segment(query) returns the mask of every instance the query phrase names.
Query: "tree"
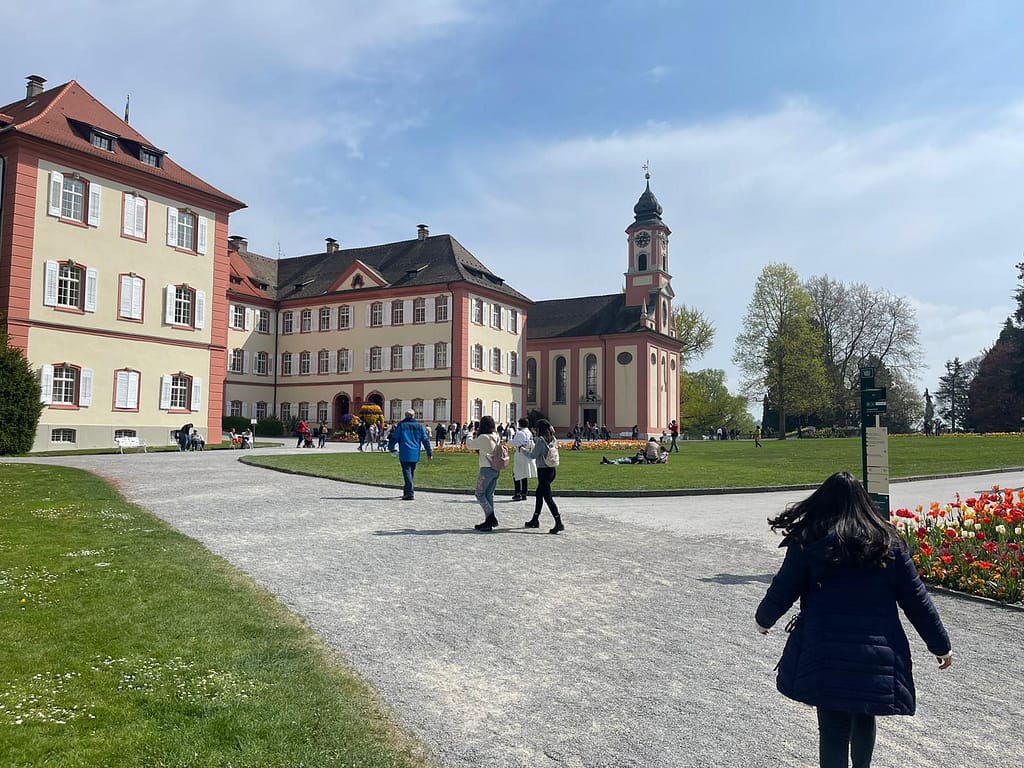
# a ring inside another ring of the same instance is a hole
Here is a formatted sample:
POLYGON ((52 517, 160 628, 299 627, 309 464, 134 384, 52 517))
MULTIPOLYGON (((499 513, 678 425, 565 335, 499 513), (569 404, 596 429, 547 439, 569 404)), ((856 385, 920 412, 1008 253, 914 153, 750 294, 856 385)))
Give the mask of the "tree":
POLYGON ((977 366, 976 362, 963 363, 956 357, 951 361, 945 363, 946 374, 940 378, 940 385, 935 393, 935 397, 939 404, 939 412, 952 432, 961 431, 965 428, 965 419, 969 406, 969 388, 977 366))
POLYGON ((685 367, 689 362, 702 356, 711 348, 715 333, 715 329, 713 325, 700 310, 683 305, 679 305, 672 311, 672 321, 676 337, 682 345, 680 356, 680 368, 685 367))
POLYGON ((38 376, 31 368, 22 350, 11 346, 6 331, 0 328, 0 455, 20 454, 29 452, 33 444, 43 406, 40 400, 41 390, 38 376))
POLYGON ((966 422, 975 430, 989 432, 1012 432, 1021 428, 1024 415, 1024 396, 1015 383, 1015 376, 1024 364, 1019 343, 1020 333, 1008 319, 995 344, 983 354, 978 365, 978 369, 969 386, 966 422))
POLYGON ((730 394, 725 383, 725 372, 720 369, 705 369, 694 372, 683 371, 680 380, 680 427, 683 432, 706 434, 723 425, 736 429, 745 434, 753 429, 754 420, 747 411, 747 399, 742 396, 730 394))
POLYGON ((743 322, 743 330, 736 339, 733 358, 744 374, 744 394, 756 394, 767 390, 771 404, 779 416, 779 436, 784 439, 787 410, 802 414, 812 413, 822 402, 828 386, 822 355, 822 334, 811 322, 812 302, 795 271, 789 265, 772 263, 763 269, 755 285, 754 292, 743 322))
POLYGON ((873 289, 862 283, 844 284, 825 275, 808 280, 805 287, 812 302, 812 315, 821 332, 823 341, 823 358, 830 385, 831 420, 843 424, 856 423, 859 417, 858 391, 860 365, 870 358, 899 376, 902 381, 909 379, 920 364, 919 330, 914 309, 904 297, 895 296, 885 291, 873 289))

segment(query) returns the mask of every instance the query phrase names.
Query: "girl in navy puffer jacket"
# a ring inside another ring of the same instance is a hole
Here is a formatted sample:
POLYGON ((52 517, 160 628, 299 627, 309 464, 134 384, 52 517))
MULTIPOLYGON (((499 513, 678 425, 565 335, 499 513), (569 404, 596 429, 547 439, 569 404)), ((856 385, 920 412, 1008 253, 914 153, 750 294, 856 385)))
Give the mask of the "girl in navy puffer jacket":
POLYGON ((784 531, 785 560, 756 611, 757 627, 764 634, 800 599, 800 613, 787 629, 791 631, 778 667, 777 688, 787 697, 817 707, 819 730, 820 768, 847 768, 851 755, 854 768, 869 768, 875 740, 875 715, 914 715, 916 704, 909 645, 896 608, 902 609, 943 670, 952 664, 949 637, 904 545, 892 525, 880 518, 861 484, 847 472, 833 474, 811 496, 769 521, 772 529, 784 531))

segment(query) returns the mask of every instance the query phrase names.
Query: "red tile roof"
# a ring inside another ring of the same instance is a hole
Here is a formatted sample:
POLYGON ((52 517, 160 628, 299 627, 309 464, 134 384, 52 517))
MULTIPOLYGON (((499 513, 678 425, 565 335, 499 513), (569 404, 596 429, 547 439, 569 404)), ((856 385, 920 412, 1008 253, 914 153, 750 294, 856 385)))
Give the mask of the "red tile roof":
POLYGON ((115 140, 113 152, 93 146, 88 137, 75 130, 73 120, 114 135, 119 139, 156 150, 155 145, 103 105, 73 80, 34 96, 0 107, 0 129, 7 129, 100 158, 106 162, 112 162, 213 196, 226 203, 229 211, 244 209, 245 204, 221 191, 186 170, 164 155, 159 168, 143 163, 138 157, 136 148, 126 147, 121 141, 115 140))

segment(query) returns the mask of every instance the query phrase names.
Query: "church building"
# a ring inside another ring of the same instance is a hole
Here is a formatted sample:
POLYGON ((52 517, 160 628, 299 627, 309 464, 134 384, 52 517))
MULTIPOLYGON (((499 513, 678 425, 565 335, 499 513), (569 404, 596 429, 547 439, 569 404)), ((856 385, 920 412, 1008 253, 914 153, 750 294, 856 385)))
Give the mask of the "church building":
POLYGON ((535 302, 530 310, 527 334, 525 408, 542 410, 562 434, 576 425, 607 426, 613 437, 630 431, 636 426, 640 435, 658 434, 679 416, 679 354, 681 349, 672 320, 673 293, 669 268, 669 229, 661 217, 663 210, 650 188, 650 174, 646 174, 647 186, 634 208, 634 220, 627 228, 625 291, 620 293, 535 302))

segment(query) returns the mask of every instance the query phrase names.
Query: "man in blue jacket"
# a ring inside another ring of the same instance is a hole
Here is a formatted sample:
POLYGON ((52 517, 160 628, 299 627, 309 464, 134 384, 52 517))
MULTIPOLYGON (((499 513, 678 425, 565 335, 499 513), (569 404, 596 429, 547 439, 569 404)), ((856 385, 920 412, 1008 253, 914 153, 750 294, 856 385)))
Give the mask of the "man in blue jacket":
POLYGON ((398 455, 402 468, 404 484, 403 500, 412 500, 414 496, 414 473, 420 457, 421 446, 426 452, 429 461, 432 457, 432 452, 429 433, 425 427, 415 419, 415 410, 409 409, 406 413, 405 418, 394 427, 391 433, 389 441, 389 451, 394 452, 398 447, 398 455))

